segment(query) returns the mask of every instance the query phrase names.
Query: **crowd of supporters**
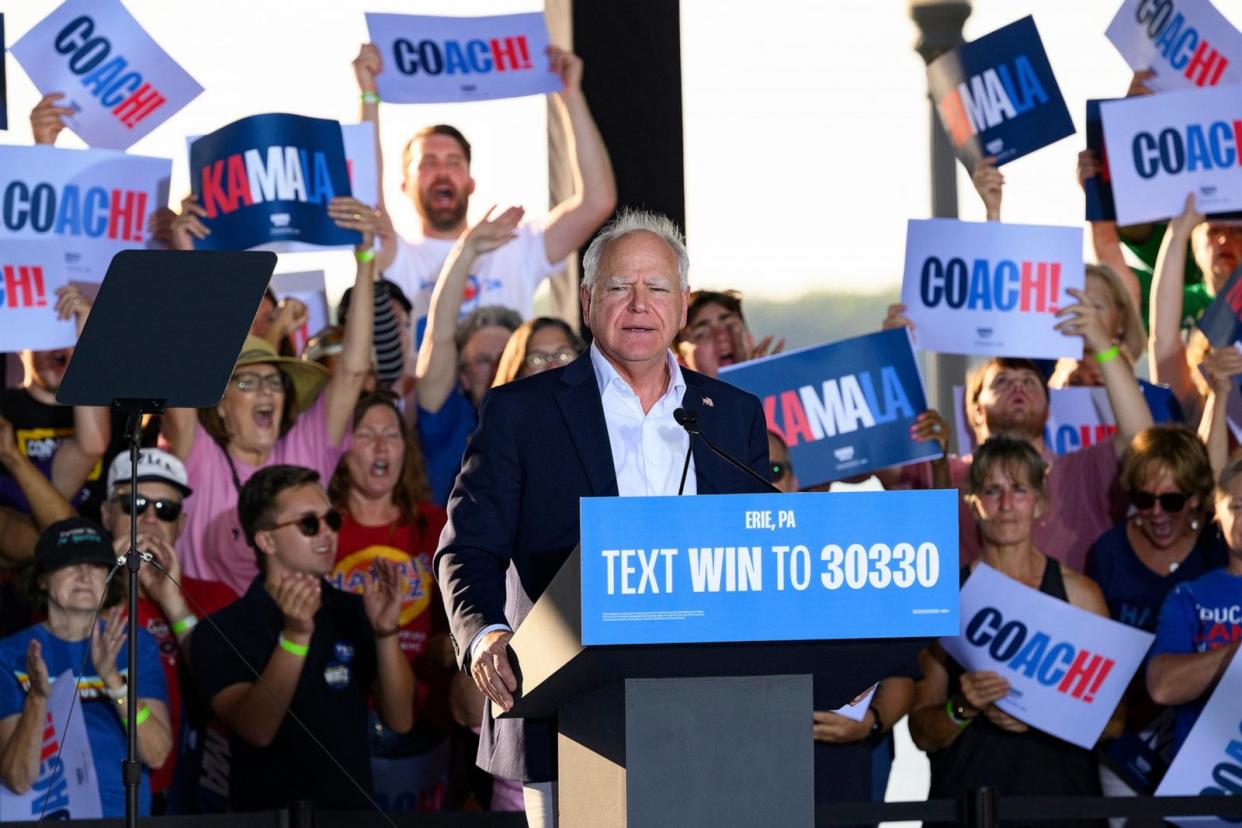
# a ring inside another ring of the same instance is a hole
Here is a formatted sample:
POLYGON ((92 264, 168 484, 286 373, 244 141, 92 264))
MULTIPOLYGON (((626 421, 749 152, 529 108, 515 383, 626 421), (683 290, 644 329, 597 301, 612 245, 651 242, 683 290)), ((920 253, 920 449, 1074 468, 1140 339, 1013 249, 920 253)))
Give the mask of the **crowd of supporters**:
MULTIPOLYGON (((356 280, 332 325, 294 354, 290 335, 307 317, 299 302, 265 297, 218 406, 170 411, 147 422, 134 496, 119 423, 104 409, 58 407, 54 397, 73 350, 21 353, 24 379, 0 397, 0 783, 21 793, 37 772, 50 683, 66 671, 80 676, 80 700, 108 816, 123 812, 119 765, 128 693, 136 692, 144 812, 193 813, 274 808, 301 799, 329 808, 521 809, 521 786, 473 768, 484 699, 456 662, 432 565, 450 491, 488 389, 570 364, 586 349, 576 321, 533 315, 533 292, 615 211, 617 198, 610 160, 581 90, 581 60, 554 48, 549 57, 565 86, 554 98, 571 138, 575 192, 536 223, 517 208, 490 210, 470 225, 471 146, 456 128, 440 124, 418 131, 402 149, 400 175, 421 222, 409 240, 394 230, 383 207, 337 197, 326 209, 340 226, 361 232, 356 280), (141 569, 138 642, 123 641, 122 577, 107 577, 136 520, 140 548, 158 564, 141 569), (129 645, 138 647, 140 676, 132 689, 124 666, 129 645)), ((975 368, 961 410, 974 443, 948 454, 951 412, 923 411, 909 439, 940 441, 945 458, 878 474, 888 488, 957 488, 963 581, 978 561, 1066 603, 1156 634, 1155 645, 1094 751, 1032 729, 995 706, 1010 688, 996 673, 967 670, 936 645, 880 682, 861 721, 837 714, 818 698, 806 721, 815 743, 817 801, 882 800, 894 752, 891 730, 903 717, 931 764, 931 796, 951 796, 984 784, 1014 794, 1152 793, 1242 638, 1242 468, 1224 404, 1242 373, 1242 353, 1210 348, 1190 325, 1242 260, 1242 225, 1205 219, 1189 197, 1182 213, 1161 227, 1092 223, 1095 257, 1058 330, 1083 341, 1083 359, 1048 363, 999 356, 975 368), (1050 387, 1102 386, 1118 427, 1112 439, 1057 457, 1044 440, 1050 387)), ((675 354, 684 366, 714 377, 721 368, 782 350, 781 334, 752 335, 738 293, 723 289, 694 292, 675 354)), ((153 231, 171 249, 189 249, 208 233, 201 206, 191 198, 152 217, 153 231)), ((378 123, 380 54, 367 44, 354 62, 365 119, 378 123)), ((990 221, 1000 219, 1005 179, 987 158, 973 172, 990 221)), ((50 94, 31 113, 36 142, 53 144, 67 113, 50 94)), ((785 444, 769 434, 771 481, 784 492, 800 489, 785 444)), ((61 316, 85 324, 91 301, 71 287, 58 296, 61 316)), ((1079 179, 1095 173, 1098 160, 1086 151, 1079 158, 1079 179)), ((896 304, 882 326, 913 326, 896 304)), ((1140 72, 1129 93, 1146 94, 1140 72)))

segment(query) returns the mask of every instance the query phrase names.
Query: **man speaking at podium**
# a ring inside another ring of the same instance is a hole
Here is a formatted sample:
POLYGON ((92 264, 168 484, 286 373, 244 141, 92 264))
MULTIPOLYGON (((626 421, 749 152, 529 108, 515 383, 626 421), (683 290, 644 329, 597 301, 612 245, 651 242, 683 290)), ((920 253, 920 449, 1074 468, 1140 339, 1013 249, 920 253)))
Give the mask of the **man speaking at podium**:
MULTIPOLYGON (((678 366, 669 348, 686 321, 688 256, 680 230, 669 219, 645 212, 623 212, 597 235, 584 256, 580 301, 595 343, 571 365, 498 387, 485 400, 448 505, 448 519, 435 561, 460 665, 489 699, 509 710, 517 683, 507 655, 508 641, 579 541, 579 498, 586 496, 677 495, 689 452, 684 494, 762 491, 761 485, 714 455, 697 438, 691 452, 690 436, 673 417, 679 407, 695 415, 708 439, 767 479, 767 439, 763 411, 755 396, 678 366)), ((492 718, 489 705, 485 713, 477 764, 491 774, 523 781, 530 826, 555 825, 555 721, 492 718)))

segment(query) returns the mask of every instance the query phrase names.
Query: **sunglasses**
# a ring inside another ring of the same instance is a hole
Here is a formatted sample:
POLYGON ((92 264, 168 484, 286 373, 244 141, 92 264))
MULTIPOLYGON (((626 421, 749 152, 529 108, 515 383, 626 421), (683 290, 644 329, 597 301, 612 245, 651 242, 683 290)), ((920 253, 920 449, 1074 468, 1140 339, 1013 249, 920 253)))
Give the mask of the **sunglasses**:
POLYGON ((770 465, 770 479, 775 482, 784 479, 787 475, 792 474, 793 470, 792 464, 787 461, 783 463, 779 462, 772 462, 770 465))
POLYGON ((1157 495, 1146 491, 1137 490, 1130 492, 1129 496, 1132 504, 1139 510, 1149 510, 1158 502, 1163 511, 1170 514, 1178 513, 1185 507, 1189 499, 1188 495, 1174 492, 1157 495))
POLYGON ((325 513, 322 517, 312 514, 307 514, 295 519, 267 527, 270 531, 290 526, 296 526, 302 535, 309 538, 314 537, 320 532, 321 522, 334 532, 338 532, 342 524, 342 518, 339 512, 333 509, 325 513))
POLYGON ((140 516, 145 513, 149 505, 153 505, 156 517, 163 522, 172 522, 178 519, 182 511, 182 501, 172 499, 150 499, 140 495, 134 500, 130 495, 120 494, 117 498, 124 513, 129 516, 140 516))

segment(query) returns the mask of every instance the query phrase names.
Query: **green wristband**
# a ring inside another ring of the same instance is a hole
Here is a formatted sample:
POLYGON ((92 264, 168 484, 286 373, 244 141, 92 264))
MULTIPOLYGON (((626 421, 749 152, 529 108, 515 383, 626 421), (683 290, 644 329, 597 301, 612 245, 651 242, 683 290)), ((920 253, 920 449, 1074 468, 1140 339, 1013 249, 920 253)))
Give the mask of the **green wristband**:
POLYGON ((363 263, 372 261, 376 256, 374 249, 367 249, 355 252, 355 256, 358 262, 363 263))
POLYGON ((174 622, 171 626, 171 630, 174 635, 180 635, 190 631, 197 625, 198 621, 196 615, 190 614, 179 620, 174 622))
POLYGON ((959 729, 967 726, 973 721, 973 717, 964 718, 959 716, 955 708, 954 700, 951 696, 946 702, 945 707, 945 711, 948 717, 959 729))
MULTIPOLYGON (((136 723, 139 727, 151 717, 151 709, 144 703, 140 708, 140 709, 136 718, 136 723)), ((128 721, 126 716, 122 714, 120 718, 123 724, 127 724, 128 721)))
POLYGON ((280 647, 291 654, 302 657, 308 656, 309 651, 309 645, 301 645, 290 641, 285 638, 282 632, 278 639, 280 647))
POLYGON ((1111 361, 1120 355, 1120 349, 1118 345, 1113 345, 1112 347, 1104 351, 1096 353, 1094 357, 1097 362, 1102 364, 1111 361))
POLYGON ((377 104, 382 100, 377 92, 367 91, 361 92, 361 101, 365 104, 377 104))

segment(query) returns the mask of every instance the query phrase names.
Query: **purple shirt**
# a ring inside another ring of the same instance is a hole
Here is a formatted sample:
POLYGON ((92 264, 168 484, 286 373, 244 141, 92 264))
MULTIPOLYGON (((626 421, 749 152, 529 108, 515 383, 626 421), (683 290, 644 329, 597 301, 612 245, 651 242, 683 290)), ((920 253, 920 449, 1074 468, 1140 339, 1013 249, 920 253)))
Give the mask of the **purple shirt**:
MULTIPOLYGON (((221 582, 243 595, 258 573, 256 553, 247 543, 237 515, 238 493, 224 451, 197 421, 193 444, 185 463, 193 495, 185 501, 186 523, 176 546, 185 576, 221 582)), ((266 465, 287 464, 304 466, 318 471, 325 487, 351 442, 352 434, 347 428, 339 446, 332 445, 327 429, 325 396, 321 394, 317 401, 298 417, 292 429, 275 443, 266 465)), ((260 468, 233 457, 238 479, 242 485, 260 468)))

